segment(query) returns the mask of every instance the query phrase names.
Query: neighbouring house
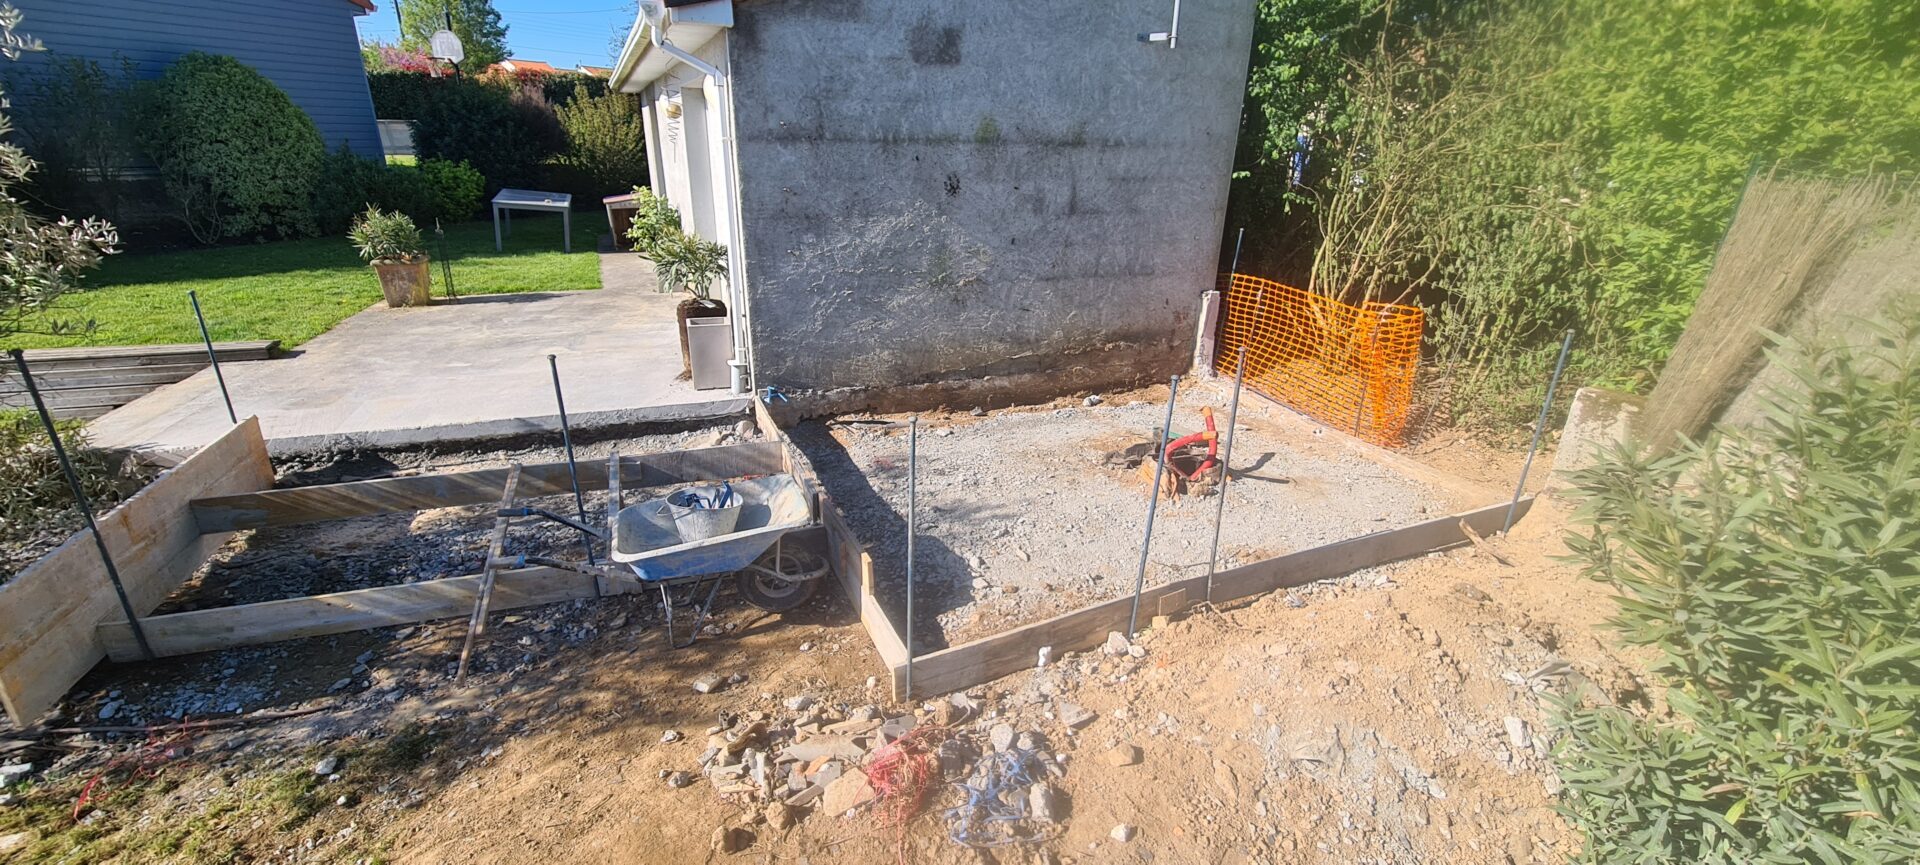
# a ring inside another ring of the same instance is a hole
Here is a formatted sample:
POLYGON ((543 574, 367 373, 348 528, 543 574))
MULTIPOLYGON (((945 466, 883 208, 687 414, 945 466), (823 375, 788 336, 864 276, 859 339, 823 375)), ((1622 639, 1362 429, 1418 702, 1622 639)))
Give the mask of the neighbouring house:
POLYGON ((515 59, 510 58, 495 63, 488 67, 487 72, 514 74, 557 74, 562 71, 550 64, 542 61, 515 59))
POLYGON ((1215 283, 1256 0, 1051 0, 984 6, 929 0, 644 0, 610 80, 613 88, 642 95, 652 186, 680 208, 685 230, 729 247, 728 297, 735 326, 736 389, 895 389, 905 401, 959 401, 971 395, 1036 396, 1155 380, 1188 367, 1199 296, 1215 283))
POLYGON ((372 0, 10 0, 26 17, 23 29, 46 44, 49 51, 22 55, 21 71, 32 73, 58 56, 92 59, 111 69, 123 58, 131 61, 139 78, 156 77, 172 60, 193 51, 232 56, 272 81, 313 119, 329 149, 345 146, 372 159, 383 155, 354 19, 374 11, 372 0))
POLYGON ((610 77, 612 70, 610 67, 605 67, 586 65, 577 65, 574 71, 580 74, 603 79, 610 77))

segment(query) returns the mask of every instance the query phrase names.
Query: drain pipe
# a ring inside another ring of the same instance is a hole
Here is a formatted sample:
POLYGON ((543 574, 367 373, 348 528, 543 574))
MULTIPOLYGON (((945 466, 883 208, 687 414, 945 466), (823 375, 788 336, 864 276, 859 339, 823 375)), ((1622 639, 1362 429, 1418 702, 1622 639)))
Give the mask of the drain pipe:
POLYGON ((734 311, 733 356, 729 361, 732 373, 731 391, 736 394, 752 393, 747 344, 747 307, 742 283, 744 258, 741 241, 737 171, 734 150, 733 104, 727 74, 717 67, 666 40, 659 27, 650 25, 648 29, 651 41, 654 46, 712 80, 716 87, 724 91, 720 114, 720 128, 723 157, 722 178, 729 212, 728 285, 730 309, 734 311))

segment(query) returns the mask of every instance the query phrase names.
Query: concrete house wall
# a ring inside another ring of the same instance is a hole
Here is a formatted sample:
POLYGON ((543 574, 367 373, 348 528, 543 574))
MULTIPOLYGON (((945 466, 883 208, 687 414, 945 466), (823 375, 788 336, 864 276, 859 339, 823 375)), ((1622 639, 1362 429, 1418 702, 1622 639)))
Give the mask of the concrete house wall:
POLYGON ((140 78, 156 77, 170 61, 193 50, 232 56, 269 78, 314 120, 329 151, 344 143, 361 156, 380 159, 382 151, 353 18, 368 7, 350 0, 11 0, 26 16, 21 30, 43 41, 49 51, 24 55, 12 68, 37 73, 52 57, 83 57, 115 70, 120 56, 133 61, 140 78))
POLYGON ((1214 280, 1253 24, 1253 0, 1183 0, 1177 47, 1141 43, 1138 33, 1169 29, 1172 0, 1035 0, 1019 3, 959 4, 937 0, 739 0, 728 40, 755 383, 796 389, 884 388, 1001 376, 1010 388, 1044 392, 1158 379, 1188 366, 1198 297, 1214 280))

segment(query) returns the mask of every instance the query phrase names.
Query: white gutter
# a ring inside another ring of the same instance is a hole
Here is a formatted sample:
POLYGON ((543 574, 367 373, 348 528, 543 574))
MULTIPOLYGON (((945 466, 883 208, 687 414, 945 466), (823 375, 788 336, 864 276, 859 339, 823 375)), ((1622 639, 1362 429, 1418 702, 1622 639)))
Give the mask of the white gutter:
MULTIPOLYGON (((744 254, 742 250, 742 222, 734 140, 733 103, 726 73, 696 56, 668 42, 658 28, 648 26, 648 33, 654 46, 711 79, 724 97, 719 102, 721 143, 724 160, 721 173, 724 190, 731 217, 729 228, 730 242, 727 246, 729 307, 735 318, 732 330, 734 351, 729 363, 732 369, 732 393, 747 394, 753 390, 747 341, 748 313, 744 287, 744 254)), ((730 43, 723 43, 729 52, 730 43)))

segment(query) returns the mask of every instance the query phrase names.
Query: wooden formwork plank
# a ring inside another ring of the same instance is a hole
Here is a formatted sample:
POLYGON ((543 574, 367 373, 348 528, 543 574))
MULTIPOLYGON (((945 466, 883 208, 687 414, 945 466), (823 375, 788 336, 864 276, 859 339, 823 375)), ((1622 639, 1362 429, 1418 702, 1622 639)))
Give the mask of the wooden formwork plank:
MULTIPOLYGON (((1509 505, 1501 504, 1317 547, 1223 571, 1214 576, 1212 601, 1222 602, 1328 578, 1467 542, 1461 527, 1463 521, 1483 533, 1499 529, 1509 505)), ((1051 647, 1056 654, 1093 648, 1112 631, 1126 631, 1133 606, 1131 595, 1079 609, 1053 618, 917 658, 913 664, 917 695, 932 695, 961 690, 1035 665, 1040 648, 1051 647)), ((1206 597, 1206 578, 1200 575, 1149 588, 1140 595, 1142 618, 1161 608, 1163 598, 1170 607, 1206 597)), ((1533 499, 1522 499, 1516 518, 1529 508, 1533 499)))
MULTIPOLYGON (((353 517, 495 502, 506 479, 506 468, 442 473, 286 489, 199 499, 191 503, 194 517, 203 533, 289 525, 353 517)), ((776 473, 782 469, 783 445, 778 442, 757 442, 709 448, 620 457, 621 479, 624 487, 648 487, 776 473)), ((572 493, 572 485, 566 462, 523 465, 521 473, 521 498, 572 493)), ((578 465, 580 487, 584 492, 607 489, 607 467, 596 462, 578 465)))
MULTIPOLYGON (((478 576, 458 577, 142 618, 142 624, 156 654, 165 657, 471 615, 482 578, 478 576)), ((536 566, 497 573, 490 608, 509 609, 593 597, 593 589, 572 572, 536 566)), ((140 654, 128 623, 110 621, 98 625, 99 638, 113 660, 139 660, 140 654)))
MULTIPOLYGON (((100 620, 124 616, 90 536, 83 530, 0 587, 0 703, 17 725, 31 724, 106 654, 95 630, 100 620)), ((194 572, 223 543, 225 535, 204 535, 186 507, 196 497, 264 488, 272 484, 272 470, 256 418, 248 418, 97 520, 102 538, 113 557, 135 611, 150 611, 194 572)))

